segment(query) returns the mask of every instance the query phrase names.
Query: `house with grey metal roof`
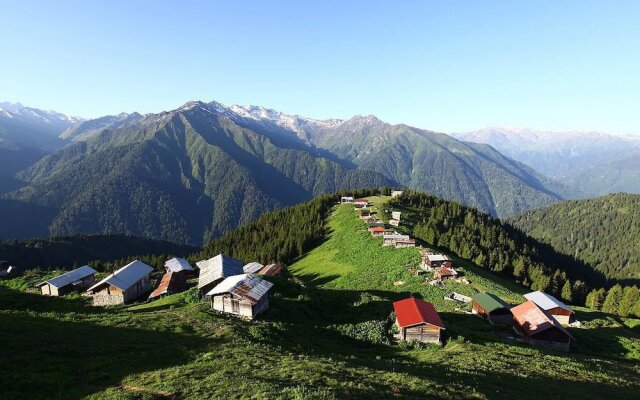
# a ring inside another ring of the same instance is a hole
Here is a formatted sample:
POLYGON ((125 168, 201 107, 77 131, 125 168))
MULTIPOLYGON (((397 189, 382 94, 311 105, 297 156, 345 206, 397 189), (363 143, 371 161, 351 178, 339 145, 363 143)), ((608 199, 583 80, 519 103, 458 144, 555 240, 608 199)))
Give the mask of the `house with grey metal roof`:
POLYGON ((194 272, 193 267, 183 258, 173 258, 165 262, 165 267, 167 272, 176 273, 182 273, 180 272, 190 273, 194 272))
POLYGON ((211 297, 211 305, 213 310, 238 316, 250 319, 254 318, 259 314, 267 310, 269 306, 268 292, 273 287, 272 283, 259 277, 259 276, 249 273, 229 277, 225 279, 206 294, 211 297))
POLYGON ((536 291, 523 295, 526 299, 531 301, 549 314, 560 323, 566 325, 570 324, 573 320, 574 312, 571 308, 553 296, 540 291, 536 291))
POLYGON ((255 274, 257 273, 264 268, 264 265, 257 262, 251 262, 244 265, 243 269, 244 273, 251 273, 255 274))
POLYGON ((83 290, 91 286, 95 283, 95 276, 96 270, 87 265, 81 267, 57 276, 36 285, 36 287, 40 288, 42 294, 50 296, 60 296, 74 292, 83 290))
POLYGON ((200 270, 198 286, 201 295, 206 295, 213 287, 226 278, 235 275, 240 275, 244 273, 243 267, 243 263, 239 260, 224 254, 221 254, 209 259, 196 262, 196 265, 200 270))
POLYGON ((151 286, 149 276, 153 269, 152 267, 138 260, 136 260, 119 269, 88 289, 87 292, 93 296, 93 301, 94 305, 114 305, 127 303, 134 300, 151 291, 151 286))

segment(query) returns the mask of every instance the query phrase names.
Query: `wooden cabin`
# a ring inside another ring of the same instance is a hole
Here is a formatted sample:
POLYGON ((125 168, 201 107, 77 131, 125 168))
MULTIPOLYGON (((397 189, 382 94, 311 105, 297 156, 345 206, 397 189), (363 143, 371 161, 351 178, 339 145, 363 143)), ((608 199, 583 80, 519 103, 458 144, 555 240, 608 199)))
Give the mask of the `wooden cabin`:
POLYGON ((536 291, 523 295, 526 299, 534 302, 541 308, 551 315, 560 323, 564 325, 568 325, 573 322, 575 312, 568 306, 553 296, 540 291, 536 291))
POLYGON ((371 227, 367 230, 371 233, 371 235, 375 237, 382 236, 384 235, 385 229, 384 227, 371 227))
POLYGON ((376 227, 380 227, 384 228, 385 226, 385 224, 379 220, 374 218, 370 219, 372 220, 367 221, 366 220, 368 229, 369 228, 376 227))
POLYGON ((363 220, 370 218, 371 214, 372 213, 368 210, 360 210, 359 213, 359 218, 363 220))
POLYGON ((196 264, 200 270, 198 286, 199 291, 202 297, 203 296, 224 279, 231 276, 244 274, 243 263, 236 259, 224 254, 220 254, 207 260, 198 261, 196 264))
POLYGON ((395 248, 402 248, 415 247, 416 243, 415 239, 399 239, 401 240, 396 240, 394 243, 395 248))
POLYGON ((260 276, 269 276, 267 277, 281 276, 283 272, 283 267, 279 264, 275 263, 273 264, 269 264, 263 267, 257 274, 260 276))
POLYGON ((93 304, 102 306, 109 305, 125 304, 138 298, 147 293, 151 290, 149 275, 154 269, 150 266, 138 260, 135 260, 116 271, 88 289, 87 292, 93 296, 93 304))
POLYGON ((162 277, 158 285, 154 291, 149 295, 149 299, 153 299, 161 297, 166 295, 170 295, 183 292, 186 288, 186 284, 187 274, 183 271, 175 272, 167 271, 162 277))
POLYGON ((393 303, 394 310, 396 317, 396 325, 399 331, 398 339, 405 341, 417 341, 427 343, 433 343, 442 344, 443 338, 444 325, 433 305, 423 300, 414 298, 409 298, 393 303))
POLYGON ((340 202, 343 203, 352 203, 354 202, 354 198, 350 196, 342 196, 340 202))
POLYGON ((251 262, 244 265, 243 270, 244 273, 251 273, 255 274, 257 273, 264 268, 264 265, 257 262, 251 262))
POLYGON ((574 339, 554 317, 549 314, 532 301, 529 300, 524 303, 514 307, 511 310, 513 317, 513 329, 522 337, 525 342, 558 350, 565 351, 569 351, 571 343, 574 339))
POLYGON ((211 305, 212 309, 223 313, 230 314, 249 319, 253 319, 258 315, 268 309, 269 304, 268 292, 274 284, 253 274, 242 274, 229 277, 225 279, 205 295, 211 297, 211 305))
POLYGON ((444 267, 437 268, 434 274, 434 279, 442 281, 450 279, 455 279, 458 275, 457 270, 456 272, 454 268, 444 267))
POLYGON ((353 202, 355 208, 362 208, 367 207, 369 206, 369 202, 368 199, 355 199, 353 202))
POLYGON ((512 324, 513 319, 513 315, 510 310, 510 306, 497 296, 490 293, 482 292, 472 296, 472 313, 482 318, 495 325, 502 324, 512 324))
POLYGON ((82 291, 92 286, 95 282, 95 275, 96 271, 92 268, 86 265, 37 284, 36 287, 40 288, 42 295, 55 296, 62 296, 73 292, 82 291))
POLYGON ((399 211, 394 211, 390 214, 392 215, 392 219, 400 221, 401 219, 401 212, 399 211))
POLYGON ((448 257, 444 255, 440 254, 425 254, 422 259, 422 268, 429 271, 441 267, 445 262, 449 261, 448 257))
POLYGON ((196 273, 193 268, 184 258, 174 258, 167 260, 164 265, 166 272, 170 272, 178 274, 178 273, 186 275, 187 277, 192 276, 196 273))
POLYGON ((383 238, 383 245, 387 246, 394 245, 397 240, 409 240, 411 236, 407 235, 400 234, 394 233, 396 234, 384 235, 383 238))

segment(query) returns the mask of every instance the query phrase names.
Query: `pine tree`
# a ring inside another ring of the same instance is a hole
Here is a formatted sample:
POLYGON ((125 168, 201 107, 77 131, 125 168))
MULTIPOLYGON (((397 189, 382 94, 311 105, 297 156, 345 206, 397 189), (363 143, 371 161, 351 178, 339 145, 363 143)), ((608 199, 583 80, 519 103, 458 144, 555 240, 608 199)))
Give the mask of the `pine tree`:
POLYGON ((594 289, 587 295, 586 300, 586 306, 594 310, 600 310, 605 297, 606 293, 605 289, 601 288, 602 289, 594 289))
POLYGON ((633 308, 632 313, 635 316, 639 318, 640 318, 640 299, 633 308))
POLYGON ((619 310, 621 301, 623 296, 623 292, 622 288, 620 284, 617 284, 611 288, 608 292, 606 298, 602 307, 602 311, 608 313, 613 314, 617 314, 619 310))
POLYGON ((623 294, 622 300, 621 300, 618 312, 619 315, 626 317, 633 313, 633 308, 640 299, 640 291, 635 285, 630 287, 625 287, 623 294))
POLYGON ((566 301, 570 303, 573 302, 573 291, 570 280, 567 279, 564 284, 561 291, 561 297, 566 301))

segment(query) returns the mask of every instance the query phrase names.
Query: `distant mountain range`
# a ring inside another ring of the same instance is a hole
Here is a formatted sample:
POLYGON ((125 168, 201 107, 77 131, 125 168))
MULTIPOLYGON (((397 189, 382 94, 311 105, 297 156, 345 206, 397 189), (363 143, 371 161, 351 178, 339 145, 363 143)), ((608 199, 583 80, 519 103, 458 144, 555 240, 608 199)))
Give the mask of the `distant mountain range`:
POLYGON ((527 165, 547 176, 575 189, 576 196, 591 196, 617 192, 640 193, 640 136, 618 136, 597 132, 547 132, 528 129, 508 128, 486 128, 478 131, 451 135, 458 139, 469 142, 489 144, 503 154, 527 165))
POLYGON ((216 102, 190 102, 175 110, 153 114, 122 114, 86 120, 5 103, 1 110, 0 127, 3 148, 13 152, 5 182, 0 189, 0 216, 5 222, 0 228, 0 238, 16 238, 83 233, 122 233, 199 245, 255 218, 265 211, 299 203, 320 194, 344 189, 377 186, 410 187, 472 206, 496 216, 507 216, 560 201, 574 194, 569 188, 502 154, 491 146, 458 140, 448 135, 403 125, 390 125, 372 116, 356 116, 347 120, 321 120, 290 115, 257 106, 226 106, 216 102))

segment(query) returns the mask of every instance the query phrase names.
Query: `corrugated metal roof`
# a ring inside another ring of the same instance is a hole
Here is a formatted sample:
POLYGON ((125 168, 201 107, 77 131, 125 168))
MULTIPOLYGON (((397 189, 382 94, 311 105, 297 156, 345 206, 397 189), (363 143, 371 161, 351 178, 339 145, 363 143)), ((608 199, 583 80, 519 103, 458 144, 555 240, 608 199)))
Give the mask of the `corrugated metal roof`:
POLYGON ((412 298, 407 298, 393 303, 394 310, 398 321, 398 325, 402 328, 419 324, 426 323, 445 329, 445 327, 437 312, 432 304, 420 299, 412 298))
POLYGON ((243 262, 224 254, 220 254, 207 260, 198 261, 196 264, 200 269, 198 288, 201 288, 217 280, 231 276, 243 274, 243 262))
POLYGON ((498 309, 505 308, 509 308, 508 304, 498 297, 490 293, 482 292, 473 296, 473 300, 477 302, 480 306, 489 312, 492 312, 498 309))
POLYGON ((244 273, 255 273, 259 272, 263 267, 264 269, 264 265, 257 262, 251 262, 245 265, 244 265, 243 269, 244 273))
POLYGON ((70 271, 48 280, 38 284, 38 287, 49 284, 55 287, 60 288, 67 285, 96 273, 94 269, 87 265, 81 267, 74 270, 70 271))
POLYGON ((558 321, 537 305, 533 301, 529 300, 526 302, 512 308, 511 311, 518 324, 525 332, 527 336, 531 336, 537 333, 542 332, 553 327, 558 329, 565 334, 572 338, 573 338, 568 331, 566 331, 558 321))
POLYGON ((183 274, 170 272, 166 272, 163 276, 157 288, 150 294, 149 298, 151 299, 162 295, 178 293, 184 291, 186 286, 186 276, 183 274))
POLYGON ((138 260, 135 260, 116 271, 87 290, 89 291, 93 291, 104 284, 110 284, 124 291, 128 289, 148 274, 153 271, 153 268, 146 264, 138 260))
POLYGON ((241 298, 246 299, 254 303, 258 302, 268 291, 273 285, 272 283, 261 278, 253 274, 244 274, 228 277, 205 295, 211 296, 228 293, 241 298))
POLYGON ((278 264, 270 264, 261 269, 258 273, 259 275, 268 276, 276 276, 280 275, 282 271, 282 267, 278 264))
POLYGON ((562 308, 573 313, 573 310, 565 304, 553 296, 543 292, 539 291, 535 291, 524 295, 525 299, 532 301, 545 310, 549 310, 557 307, 562 308))
POLYGON ((427 256, 430 262, 447 261, 448 259, 448 257, 444 255, 440 254, 431 254, 427 256))
POLYGON ((182 258, 173 258, 167 261, 164 263, 166 269, 172 272, 189 271, 194 271, 193 267, 184 259, 182 258))

